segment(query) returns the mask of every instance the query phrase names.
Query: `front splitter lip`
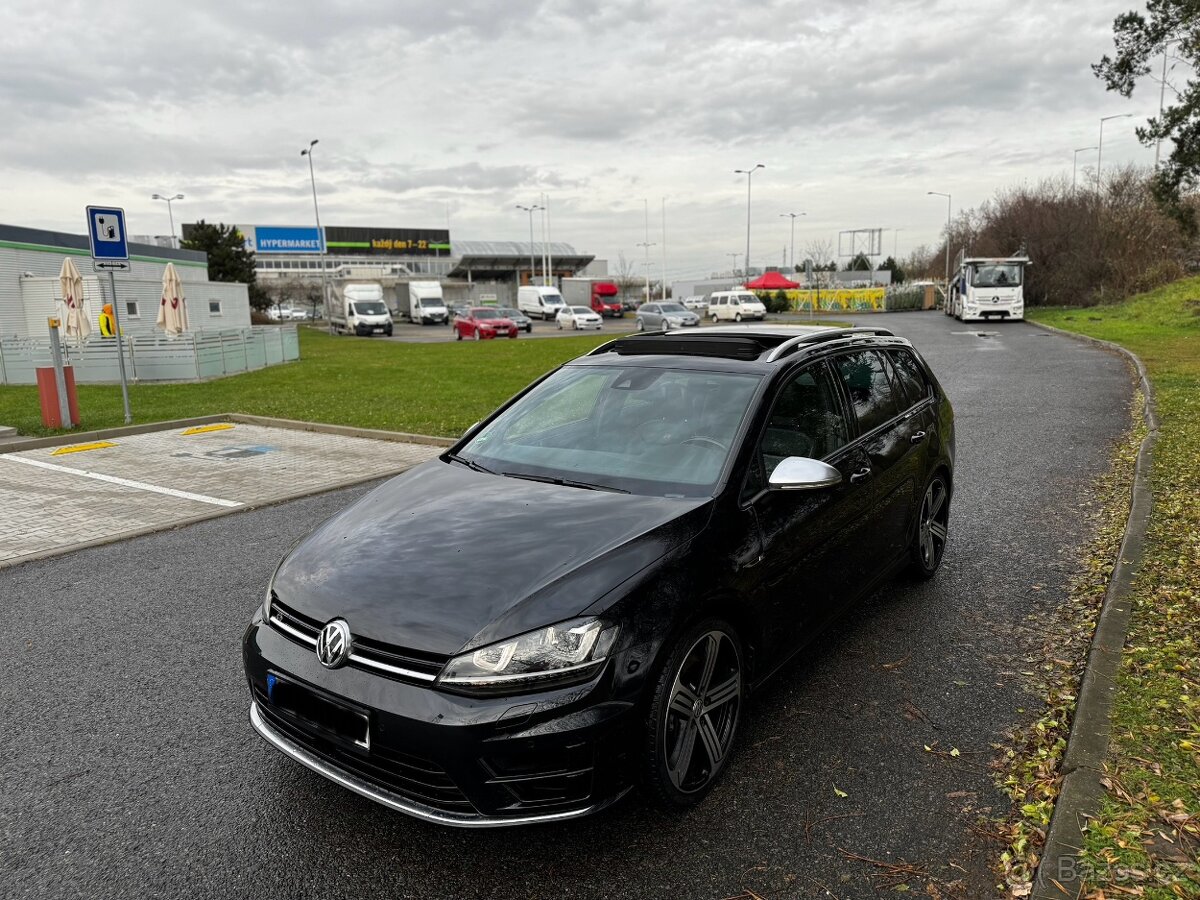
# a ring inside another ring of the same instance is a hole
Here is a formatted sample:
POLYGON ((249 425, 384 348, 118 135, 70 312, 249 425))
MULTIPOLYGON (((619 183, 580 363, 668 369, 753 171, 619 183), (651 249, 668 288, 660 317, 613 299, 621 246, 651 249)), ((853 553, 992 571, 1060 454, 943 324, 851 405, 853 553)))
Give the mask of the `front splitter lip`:
POLYGON ((478 814, 452 814, 421 804, 375 786, 351 773, 330 764, 288 739, 270 726, 260 713, 258 703, 252 701, 249 714, 251 724, 266 741, 285 755, 341 786, 394 810, 428 822, 462 828, 492 828, 518 826, 560 821, 582 817, 598 811, 623 797, 628 788, 608 800, 580 809, 519 817, 491 817, 478 814))

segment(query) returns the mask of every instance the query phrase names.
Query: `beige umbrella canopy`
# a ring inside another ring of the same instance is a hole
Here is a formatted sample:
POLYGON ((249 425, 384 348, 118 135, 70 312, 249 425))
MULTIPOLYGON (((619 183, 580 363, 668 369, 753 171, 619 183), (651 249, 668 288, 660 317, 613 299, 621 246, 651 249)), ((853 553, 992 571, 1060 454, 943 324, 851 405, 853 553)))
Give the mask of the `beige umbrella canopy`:
POLYGON ((159 310, 156 324, 170 335, 177 335, 189 329, 182 282, 173 264, 167 263, 163 277, 163 286, 159 310))
POLYGON ((90 335, 92 328, 85 304, 83 281, 78 269, 70 258, 65 258, 60 273, 61 296, 66 310, 64 318, 64 332, 66 336, 78 340, 86 339, 90 335))

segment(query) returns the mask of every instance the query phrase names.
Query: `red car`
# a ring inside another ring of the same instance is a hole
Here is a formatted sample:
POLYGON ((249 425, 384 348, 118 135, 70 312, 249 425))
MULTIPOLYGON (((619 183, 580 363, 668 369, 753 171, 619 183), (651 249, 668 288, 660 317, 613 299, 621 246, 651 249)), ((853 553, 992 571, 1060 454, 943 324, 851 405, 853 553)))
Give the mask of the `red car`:
POLYGON ((454 323, 457 341, 465 337, 477 340, 494 338, 504 336, 515 339, 518 335, 518 329, 514 322, 503 316, 494 308, 481 307, 483 308, 470 308, 456 317, 454 323))

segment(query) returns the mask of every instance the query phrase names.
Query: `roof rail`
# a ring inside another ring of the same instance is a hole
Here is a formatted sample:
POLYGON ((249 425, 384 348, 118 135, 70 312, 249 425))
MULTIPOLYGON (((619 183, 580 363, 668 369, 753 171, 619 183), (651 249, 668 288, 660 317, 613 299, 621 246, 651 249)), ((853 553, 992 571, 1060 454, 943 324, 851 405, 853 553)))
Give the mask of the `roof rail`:
POLYGON ((866 336, 871 335, 889 337, 893 337, 894 333, 890 330, 880 327, 854 327, 846 329, 838 329, 793 337, 773 348, 767 356, 765 362, 772 362, 796 350, 799 346, 856 336, 866 336))

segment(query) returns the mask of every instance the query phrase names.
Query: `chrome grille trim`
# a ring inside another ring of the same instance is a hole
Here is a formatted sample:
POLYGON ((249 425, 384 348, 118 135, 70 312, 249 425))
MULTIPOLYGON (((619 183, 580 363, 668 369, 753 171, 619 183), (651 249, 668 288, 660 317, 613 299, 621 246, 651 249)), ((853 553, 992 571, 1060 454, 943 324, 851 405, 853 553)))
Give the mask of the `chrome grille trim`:
MULTIPOLYGON (((436 680, 437 674, 418 671, 388 664, 364 655, 360 652, 352 650, 347 662, 397 676, 430 683, 436 680)), ((270 618, 270 624, 278 629, 302 642, 315 650, 317 640, 316 636, 308 633, 290 624, 278 615, 272 614, 270 618)))

